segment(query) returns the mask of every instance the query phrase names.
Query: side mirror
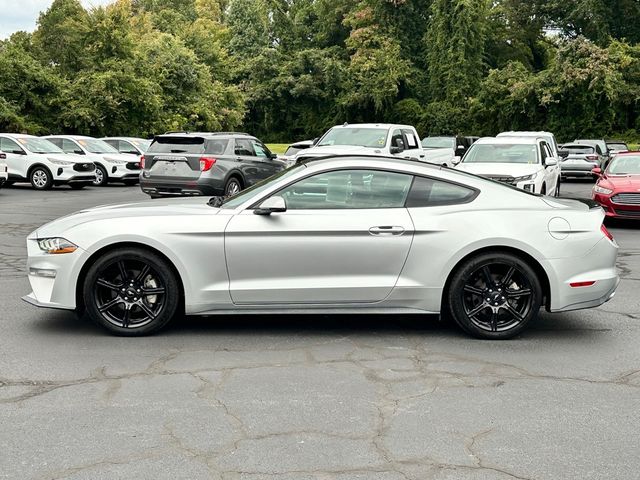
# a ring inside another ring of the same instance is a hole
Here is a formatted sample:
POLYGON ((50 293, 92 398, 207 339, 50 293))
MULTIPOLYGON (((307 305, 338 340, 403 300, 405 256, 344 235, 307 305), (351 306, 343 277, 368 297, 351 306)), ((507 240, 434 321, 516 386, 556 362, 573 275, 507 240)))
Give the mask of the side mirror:
POLYGON ((13 154, 18 155, 26 155, 26 152, 21 149, 17 149, 15 150, 9 151, 7 152, 13 154))
POLYGON ((73 152, 71 153, 79 155, 83 155, 85 154, 84 151, 80 150, 73 150, 73 152))
POLYGON ((591 173, 595 175, 600 176, 602 175, 602 169, 598 167, 596 167, 591 170, 591 173))
POLYGON ((393 154, 397 154, 402 152, 405 150, 404 145, 404 143, 402 139, 396 139, 395 141, 395 145, 390 146, 390 153, 393 154))
POLYGON ((131 151, 123 151, 119 153, 128 154, 138 155, 140 154, 139 152, 130 150, 131 151))
POLYGON ((272 160, 276 160, 278 157, 278 155, 274 153, 270 153, 269 158, 272 160))
POLYGON ((554 166, 558 164, 558 159, 554 157, 547 157, 545 161, 545 167, 554 166))
POLYGON ((317 144, 320 138, 318 137, 317 137, 313 139, 312 144, 315 145, 317 144))
POLYGON ((263 201, 258 208, 254 209, 254 214, 259 215, 270 215, 273 213, 281 213, 286 211, 286 203, 283 197, 276 195, 263 201))

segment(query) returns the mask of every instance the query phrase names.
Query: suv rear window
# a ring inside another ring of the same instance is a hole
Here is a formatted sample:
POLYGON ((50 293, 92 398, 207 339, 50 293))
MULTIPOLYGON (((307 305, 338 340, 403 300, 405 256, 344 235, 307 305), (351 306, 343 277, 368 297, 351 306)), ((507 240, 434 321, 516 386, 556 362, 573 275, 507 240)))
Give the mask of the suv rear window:
POLYGON ((148 150, 148 153, 177 153, 198 154, 205 153, 205 140, 201 137, 193 137, 187 136, 183 137, 175 136, 160 136, 155 138, 148 150))

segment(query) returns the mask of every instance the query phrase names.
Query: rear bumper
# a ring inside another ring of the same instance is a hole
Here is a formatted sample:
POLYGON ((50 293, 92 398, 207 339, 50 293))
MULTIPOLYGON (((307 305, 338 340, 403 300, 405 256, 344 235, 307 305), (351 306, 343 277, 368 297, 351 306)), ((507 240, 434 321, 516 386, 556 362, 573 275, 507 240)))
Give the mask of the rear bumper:
POLYGON ((183 180, 173 180, 166 178, 145 178, 144 175, 140 177, 140 186, 143 191, 150 195, 182 196, 187 195, 202 195, 215 196, 224 194, 224 187, 221 181, 211 178, 183 180))

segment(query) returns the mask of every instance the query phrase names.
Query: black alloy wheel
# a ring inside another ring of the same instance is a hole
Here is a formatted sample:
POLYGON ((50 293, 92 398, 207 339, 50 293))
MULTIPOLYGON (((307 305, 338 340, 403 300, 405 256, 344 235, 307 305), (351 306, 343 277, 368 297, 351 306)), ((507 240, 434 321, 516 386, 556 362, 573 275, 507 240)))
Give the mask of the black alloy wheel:
POLYGON ((521 332, 533 318, 537 316, 542 301, 541 286, 536 274, 530 266, 517 256, 505 253, 484 254, 466 261, 454 275, 448 293, 450 307, 452 315, 460 327, 468 333, 478 338, 489 339, 504 339, 511 338, 521 332))
POLYGON ((163 259, 150 252, 133 248, 128 248, 112 251, 99 258, 88 271, 84 285, 83 297, 88 315, 97 323, 115 334, 126 336, 136 336, 148 334, 158 330, 167 324, 175 314, 179 303, 179 289, 175 275, 163 259))

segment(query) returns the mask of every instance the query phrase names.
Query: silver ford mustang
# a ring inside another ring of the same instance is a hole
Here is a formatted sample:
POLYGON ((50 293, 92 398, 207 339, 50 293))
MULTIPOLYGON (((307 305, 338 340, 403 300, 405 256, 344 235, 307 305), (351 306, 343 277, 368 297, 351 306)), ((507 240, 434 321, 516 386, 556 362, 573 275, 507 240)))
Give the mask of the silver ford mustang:
POLYGON ((33 292, 23 298, 36 306, 78 310, 115 334, 134 336, 158 331, 180 312, 192 315, 243 313, 439 313, 452 317, 465 332, 480 338, 503 339, 517 335, 534 319, 542 306, 554 312, 599 306, 613 296, 619 281, 615 266, 618 246, 603 224, 603 209, 587 201, 563 200, 529 193, 470 174, 412 161, 376 157, 346 156, 310 161, 284 171, 231 198, 193 198, 104 206, 81 211, 46 224, 28 236, 28 273, 33 292))

